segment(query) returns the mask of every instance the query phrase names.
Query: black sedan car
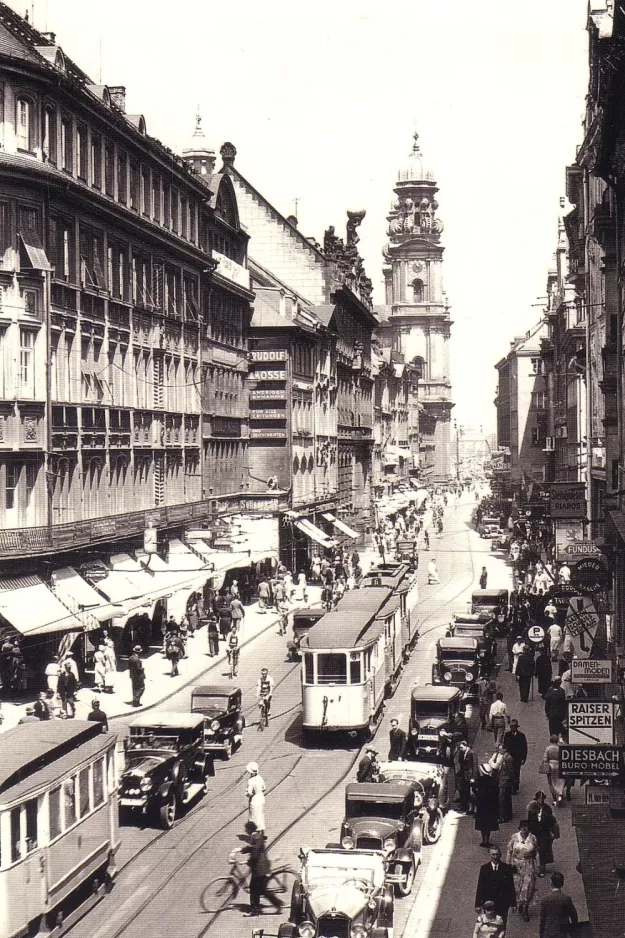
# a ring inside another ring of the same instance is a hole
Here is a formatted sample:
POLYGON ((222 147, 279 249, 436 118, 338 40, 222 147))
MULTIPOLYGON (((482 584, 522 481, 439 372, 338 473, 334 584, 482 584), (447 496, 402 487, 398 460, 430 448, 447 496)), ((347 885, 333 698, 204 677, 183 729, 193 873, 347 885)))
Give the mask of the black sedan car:
POLYGON ((201 685, 193 688, 191 696, 191 712, 204 716, 204 751, 208 753, 220 752, 227 761, 236 747, 242 743, 245 720, 242 709, 242 692, 240 687, 229 684, 215 684, 213 685, 201 685))

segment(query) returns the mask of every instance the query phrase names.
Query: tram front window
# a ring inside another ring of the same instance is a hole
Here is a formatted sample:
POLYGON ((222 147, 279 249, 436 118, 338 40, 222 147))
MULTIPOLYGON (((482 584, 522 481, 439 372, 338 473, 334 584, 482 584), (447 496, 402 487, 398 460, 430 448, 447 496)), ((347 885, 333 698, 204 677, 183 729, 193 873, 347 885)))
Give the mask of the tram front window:
POLYGON ((317 657, 317 675, 319 684, 347 684, 347 665, 345 653, 320 653, 317 657))
POLYGON ((314 683, 314 657, 312 653, 304 653, 304 661, 305 673, 304 677, 305 683, 310 685, 314 683))
POLYGON ((362 682, 361 669, 361 659, 359 653, 354 653, 350 660, 350 684, 359 684, 362 682))

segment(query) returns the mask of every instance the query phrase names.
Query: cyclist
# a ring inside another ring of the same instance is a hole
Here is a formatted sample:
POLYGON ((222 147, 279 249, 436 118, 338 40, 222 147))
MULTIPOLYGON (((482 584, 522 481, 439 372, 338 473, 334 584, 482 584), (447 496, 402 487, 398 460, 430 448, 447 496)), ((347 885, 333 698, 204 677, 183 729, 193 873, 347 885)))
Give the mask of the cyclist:
POLYGON ((279 634, 283 636, 287 633, 288 621, 288 613, 289 607, 285 600, 279 600, 277 605, 279 616, 279 634))
POLYGON ((226 643, 227 657, 230 667, 230 678, 236 677, 238 668, 240 650, 239 645, 239 637, 234 619, 231 629, 226 637, 226 643))
POLYGON ((261 903, 261 898, 265 897, 279 913, 284 903, 268 888, 268 880, 271 869, 270 863, 266 850, 264 833, 258 830, 254 822, 249 821, 246 826, 248 833, 248 846, 242 848, 240 852, 249 854, 248 864, 250 871, 250 910, 244 914, 245 918, 262 914, 261 903))
POLYGON ((261 708, 261 717, 263 708, 264 712, 265 723, 268 724, 271 703, 274 687, 274 680, 269 674, 267 668, 262 668, 260 676, 257 685, 257 691, 256 695, 259 701, 259 705, 261 708))

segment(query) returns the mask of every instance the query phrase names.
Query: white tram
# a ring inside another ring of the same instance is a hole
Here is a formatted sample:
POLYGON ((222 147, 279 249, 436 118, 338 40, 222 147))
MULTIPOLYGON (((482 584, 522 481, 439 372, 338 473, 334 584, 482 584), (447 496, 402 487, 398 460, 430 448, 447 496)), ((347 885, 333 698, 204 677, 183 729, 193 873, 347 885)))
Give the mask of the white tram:
POLYGON ((346 593, 335 609, 323 616, 309 631, 308 646, 302 650, 302 695, 303 727, 304 733, 339 731, 357 732, 374 729, 382 712, 387 682, 387 633, 401 631, 400 606, 390 588, 373 586, 346 593))
POLYGON ((374 587, 384 587, 392 590, 394 603, 388 602, 384 608, 385 634, 386 643, 385 652, 387 684, 387 693, 392 694, 396 687, 403 665, 408 659, 411 651, 419 637, 417 613, 418 593, 417 574, 411 571, 408 564, 399 562, 380 563, 371 569, 361 581, 361 588, 374 587), (394 604, 399 610, 399 617, 392 615, 394 604))
POLYGON ((4 938, 19 938, 59 927, 55 934, 61 934, 63 921, 68 925, 68 915, 85 899, 96 896, 114 873, 114 855, 119 845, 115 758, 116 734, 103 732, 101 723, 54 720, 20 725, 0 735, 0 935, 4 938))

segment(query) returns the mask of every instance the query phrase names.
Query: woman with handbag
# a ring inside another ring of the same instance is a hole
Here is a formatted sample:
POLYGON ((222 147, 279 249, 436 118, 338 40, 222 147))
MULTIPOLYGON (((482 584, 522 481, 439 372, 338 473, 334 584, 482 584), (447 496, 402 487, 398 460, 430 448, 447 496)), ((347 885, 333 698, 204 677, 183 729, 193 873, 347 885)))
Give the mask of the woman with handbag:
POLYGON ((506 862, 514 867, 514 878, 518 912, 525 921, 529 921, 529 905, 534 895, 536 887, 538 843, 536 837, 529 831, 529 823, 527 819, 522 819, 519 823, 517 832, 513 835, 508 844, 506 862))
POLYGON ((553 801, 554 806, 560 807, 563 801, 564 787, 564 781, 559 774, 559 755, 558 736, 551 734, 549 744, 546 748, 543 757, 543 761, 539 769, 540 774, 546 774, 549 788, 553 801))
POLYGON ((542 791, 537 791, 533 799, 528 806, 528 818, 529 830, 536 838, 538 845, 538 858, 539 862, 538 877, 544 877, 546 865, 554 862, 553 849, 553 841, 559 838, 560 833, 558 824, 551 808, 546 802, 546 794, 542 791))

